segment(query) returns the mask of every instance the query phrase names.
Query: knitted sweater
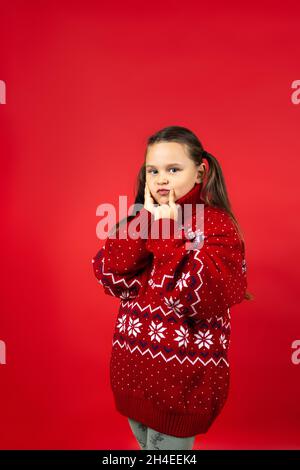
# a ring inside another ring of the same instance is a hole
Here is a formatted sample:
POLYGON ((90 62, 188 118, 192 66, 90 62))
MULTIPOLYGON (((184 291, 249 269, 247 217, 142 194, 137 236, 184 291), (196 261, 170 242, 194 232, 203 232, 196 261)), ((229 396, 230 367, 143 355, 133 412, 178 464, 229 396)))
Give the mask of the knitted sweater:
POLYGON ((247 285, 246 274, 245 248, 229 215, 223 210, 205 204, 201 197, 202 183, 195 185, 187 194, 176 201, 182 208, 182 215, 186 214, 184 204, 190 204, 190 218, 183 217, 184 225, 172 219, 165 218, 154 220, 154 216, 144 208, 132 219, 121 227, 118 233, 124 233, 131 228, 135 236, 114 238, 108 237, 92 261, 94 273, 105 293, 120 298, 120 306, 113 335, 110 365, 110 381, 116 408, 123 415, 133 419, 159 432, 178 437, 188 437, 207 432, 226 402, 229 390, 229 364, 228 353, 231 327, 230 307, 243 301, 247 285), (204 224, 204 234, 196 225, 196 205, 203 204, 204 224), (138 216, 142 222, 140 233, 134 231, 138 216), (165 224, 169 224, 170 237, 166 237, 165 224))

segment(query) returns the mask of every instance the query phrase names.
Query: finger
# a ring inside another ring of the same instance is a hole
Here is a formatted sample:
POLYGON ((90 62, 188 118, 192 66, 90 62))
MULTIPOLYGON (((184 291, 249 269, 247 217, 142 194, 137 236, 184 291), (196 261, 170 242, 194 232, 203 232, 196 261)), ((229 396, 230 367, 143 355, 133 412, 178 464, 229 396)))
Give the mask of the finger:
POLYGON ((146 187, 147 195, 150 199, 151 197, 152 202, 153 201, 151 192, 149 187, 147 183, 146 182, 146 187))
POLYGON ((173 205, 175 201, 174 188, 171 188, 169 200, 169 204, 172 204, 173 205))
POLYGON ((145 185, 145 189, 144 194, 145 198, 149 198, 150 194, 149 189, 147 183, 145 185))

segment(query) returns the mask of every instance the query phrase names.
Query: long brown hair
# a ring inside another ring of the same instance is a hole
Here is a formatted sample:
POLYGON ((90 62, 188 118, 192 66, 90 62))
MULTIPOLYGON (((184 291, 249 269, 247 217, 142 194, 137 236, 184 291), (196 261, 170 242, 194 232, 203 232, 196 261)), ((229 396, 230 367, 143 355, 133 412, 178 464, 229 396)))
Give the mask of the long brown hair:
MULTIPOLYGON (((137 176, 135 192, 136 193, 134 205, 133 214, 119 221, 112 230, 110 234, 118 230, 118 227, 126 223, 136 216, 138 212, 135 208, 135 204, 144 205, 144 193, 146 178, 146 170, 145 165, 147 153, 149 146, 153 145, 160 142, 176 142, 185 146, 190 157, 198 167, 202 162, 202 158, 205 157, 209 164, 209 170, 207 176, 207 182, 202 192, 202 196, 206 204, 215 207, 222 209, 228 213, 237 229, 237 231, 244 246, 244 237, 240 226, 232 210, 222 170, 218 160, 210 153, 205 151, 198 137, 191 131, 185 127, 177 126, 169 126, 160 130, 148 138, 144 158, 144 162, 137 176)), ((244 299, 251 300, 255 297, 250 292, 246 291, 244 299)))

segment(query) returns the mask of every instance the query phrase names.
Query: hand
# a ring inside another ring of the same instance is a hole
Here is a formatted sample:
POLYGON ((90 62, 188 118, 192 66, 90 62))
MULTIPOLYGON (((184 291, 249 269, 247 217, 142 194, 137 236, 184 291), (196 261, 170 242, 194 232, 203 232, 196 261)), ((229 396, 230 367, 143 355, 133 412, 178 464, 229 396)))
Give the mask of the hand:
POLYGON ((169 200, 168 204, 164 204, 156 206, 154 206, 154 202, 151 196, 150 190, 146 181, 145 188, 145 200, 144 207, 151 212, 154 216, 154 220, 157 220, 161 218, 168 218, 176 220, 178 219, 178 205, 175 204, 175 192, 172 187, 169 194, 169 200))
POLYGON ((176 220, 178 219, 178 205, 176 205, 175 200, 175 192, 173 188, 171 188, 169 194, 169 199, 168 204, 163 204, 158 206, 154 211, 154 220, 157 220, 161 218, 168 218, 176 220))
POLYGON ((154 205, 154 201, 151 195, 150 189, 149 188, 146 181, 145 185, 144 196, 144 208, 146 209, 153 214, 154 214, 154 210, 155 206, 154 205))

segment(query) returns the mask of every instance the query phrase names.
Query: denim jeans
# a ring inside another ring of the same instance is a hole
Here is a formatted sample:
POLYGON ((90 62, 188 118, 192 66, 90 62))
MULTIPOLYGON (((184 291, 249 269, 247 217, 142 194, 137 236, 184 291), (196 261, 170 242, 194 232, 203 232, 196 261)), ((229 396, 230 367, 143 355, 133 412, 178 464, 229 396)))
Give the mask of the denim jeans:
POLYGON ((134 435, 140 446, 142 450, 192 450, 194 442, 196 436, 190 437, 177 437, 161 433, 146 426, 128 417, 129 424, 134 435))

